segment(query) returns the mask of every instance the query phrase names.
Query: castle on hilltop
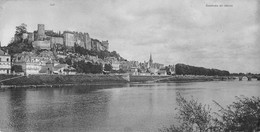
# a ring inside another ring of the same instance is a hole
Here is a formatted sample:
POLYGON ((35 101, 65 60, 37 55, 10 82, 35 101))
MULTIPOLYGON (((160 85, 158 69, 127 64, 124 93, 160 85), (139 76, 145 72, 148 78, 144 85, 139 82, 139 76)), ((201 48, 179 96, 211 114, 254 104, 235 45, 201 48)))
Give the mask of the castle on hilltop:
MULTIPOLYGON (((49 50, 53 48, 58 45, 61 45, 69 49, 73 48, 76 44, 77 45, 84 48, 85 49, 90 50, 101 51, 108 50, 109 46, 108 40, 106 41, 100 41, 96 39, 90 38, 89 34, 87 33, 78 32, 72 31, 64 31, 63 33, 59 32, 57 33, 52 30, 45 30, 45 25, 43 24, 38 24, 38 28, 37 31, 25 33, 24 32, 22 36, 23 40, 28 40, 29 43, 32 43, 32 46, 37 49, 44 49, 49 50)), ((15 40, 16 38, 18 36, 15 36, 15 40)))

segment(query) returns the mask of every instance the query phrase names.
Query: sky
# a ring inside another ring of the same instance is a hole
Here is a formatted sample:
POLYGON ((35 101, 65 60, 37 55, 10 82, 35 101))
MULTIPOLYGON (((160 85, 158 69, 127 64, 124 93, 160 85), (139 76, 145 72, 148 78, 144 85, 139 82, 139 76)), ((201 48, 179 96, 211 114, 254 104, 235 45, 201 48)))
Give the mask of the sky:
POLYGON ((120 55, 128 60, 136 60, 141 62, 148 61, 151 52, 154 62, 161 63, 167 65, 181 63, 196 66, 226 70, 231 72, 260 73, 260 0, 168 0, 70 0, 0 0, 0 39, 2 46, 6 46, 14 35, 15 27, 23 23, 27 24, 27 30, 31 32, 37 29, 37 24, 45 24, 45 29, 56 31, 66 31, 64 30, 87 32, 91 38, 109 41, 109 51, 117 51, 120 55))

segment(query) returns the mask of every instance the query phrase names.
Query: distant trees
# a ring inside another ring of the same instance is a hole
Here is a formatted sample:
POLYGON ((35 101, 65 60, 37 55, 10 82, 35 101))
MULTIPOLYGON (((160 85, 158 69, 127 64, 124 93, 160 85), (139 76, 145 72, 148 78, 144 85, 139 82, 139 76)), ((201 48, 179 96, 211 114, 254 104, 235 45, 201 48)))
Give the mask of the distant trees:
POLYGON ((223 76, 227 76, 231 74, 228 71, 215 69, 209 69, 201 67, 189 66, 190 65, 180 64, 176 64, 175 67, 175 71, 177 75, 201 75, 216 76, 214 75, 223 76))
POLYGON ((58 33, 51 31, 47 31, 49 30, 45 31, 45 33, 47 36, 58 37, 62 37, 63 36, 60 32, 58 33))
POLYGON ((102 64, 95 63, 93 64, 89 62, 86 63, 86 62, 82 60, 82 61, 75 62, 73 63, 73 67, 75 68, 78 73, 91 73, 95 74, 98 73, 102 73, 103 71, 103 69, 102 64))

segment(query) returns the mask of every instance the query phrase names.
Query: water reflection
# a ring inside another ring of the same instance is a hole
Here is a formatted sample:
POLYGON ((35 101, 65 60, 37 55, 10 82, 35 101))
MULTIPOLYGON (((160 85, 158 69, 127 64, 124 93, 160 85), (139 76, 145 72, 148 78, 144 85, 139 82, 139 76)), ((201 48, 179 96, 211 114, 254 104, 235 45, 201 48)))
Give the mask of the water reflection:
POLYGON ((14 130, 11 131, 28 131, 27 127, 28 125, 27 109, 26 104, 26 91, 21 89, 19 90, 16 91, 18 92, 8 92, 10 97, 8 101, 8 113, 9 121, 8 126, 14 130))
POLYGON ((168 126, 175 123, 174 117, 176 105, 176 93, 181 93, 184 97, 189 98, 192 96, 203 103, 210 104, 215 110, 216 108, 212 104, 212 100, 215 100, 223 105, 229 104, 235 99, 234 96, 242 95, 249 96, 259 96, 260 91, 259 87, 260 81, 239 81, 234 82, 216 82, 160 83, 131 84, 111 85, 97 85, 70 87, 58 88, 23 89, 8 90, 0 93, 0 103, 3 107, 0 108, 0 130, 13 131, 98 131, 108 131, 112 132, 117 131, 155 131, 164 126, 168 126))

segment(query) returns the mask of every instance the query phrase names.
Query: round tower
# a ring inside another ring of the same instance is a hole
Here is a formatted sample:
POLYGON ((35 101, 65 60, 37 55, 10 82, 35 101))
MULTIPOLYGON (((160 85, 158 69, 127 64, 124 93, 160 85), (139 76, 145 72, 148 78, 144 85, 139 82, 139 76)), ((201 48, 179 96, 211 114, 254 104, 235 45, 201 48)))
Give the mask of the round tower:
POLYGON ((44 24, 38 24, 38 31, 37 32, 38 40, 43 40, 45 36, 45 28, 44 24))

